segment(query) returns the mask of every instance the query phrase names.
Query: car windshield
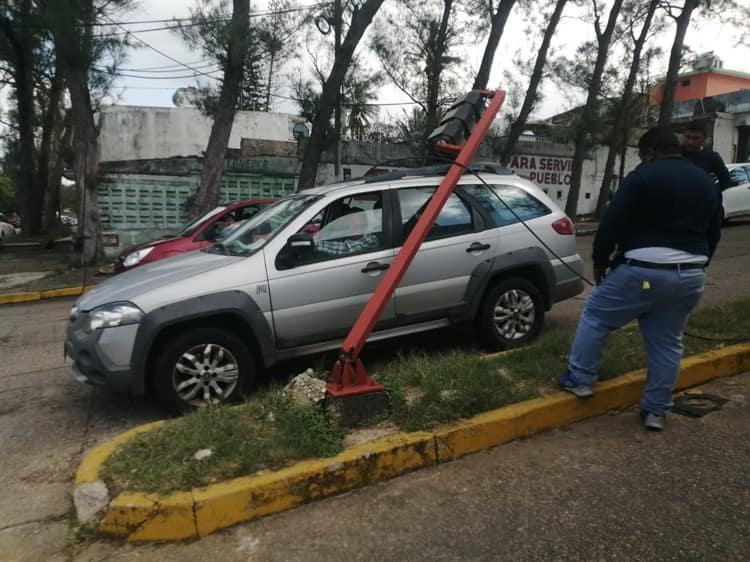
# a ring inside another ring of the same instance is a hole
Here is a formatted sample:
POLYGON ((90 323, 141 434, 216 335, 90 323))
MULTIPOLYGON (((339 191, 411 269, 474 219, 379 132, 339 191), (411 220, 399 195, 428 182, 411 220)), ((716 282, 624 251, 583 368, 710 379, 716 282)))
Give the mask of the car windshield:
POLYGON ((291 221, 321 197, 317 195, 295 195, 280 200, 274 204, 245 221, 223 240, 221 247, 212 247, 209 251, 245 256, 254 253, 260 249, 291 221))
POLYGON ((227 207, 223 206, 219 206, 210 210, 195 218, 182 228, 178 233, 173 236, 177 237, 182 237, 191 235, 207 220, 223 211, 227 207))

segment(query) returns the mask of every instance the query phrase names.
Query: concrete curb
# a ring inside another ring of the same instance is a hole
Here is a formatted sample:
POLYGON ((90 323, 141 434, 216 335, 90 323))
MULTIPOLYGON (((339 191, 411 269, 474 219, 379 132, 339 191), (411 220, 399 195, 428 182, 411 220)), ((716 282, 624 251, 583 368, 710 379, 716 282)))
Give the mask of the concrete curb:
POLYGON ((79 296, 94 286, 92 285, 87 285, 82 287, 80 286, 38 291, 4 294, 0 294, 0 305, 11 304, 35 301, 53 298, 72 296, 79 296))
MULTIPOLYGON (((162 541, 201 537, 221 528, 294 507, 306 502, 343 492, 423 467, 441 463, 547 429, 562 426, 616 409, 628 407, 639 402, 645 380, 645 371, 639 370, 596 385, 596 397, 583 401, 562 392, 516 404, 440 427, 433 431, 394 435, 353 447, 332 458, 306 460, 276 472, 239 478, 207 487, 163 496, 148 494, 123 492, 110 502, 98 526, 99 532, 133 541, 162 541)), ((733 375, 750 370, 750 344, 740 344, 686 358, 682 363, 677 389, 685 389, 720 377, 733 375)), ((94 449, 82 462, 76 476, 76 486, 98 482, 101 465, 120 445, 140 434, 164 423, 158 422, 130 430, 94 449)))

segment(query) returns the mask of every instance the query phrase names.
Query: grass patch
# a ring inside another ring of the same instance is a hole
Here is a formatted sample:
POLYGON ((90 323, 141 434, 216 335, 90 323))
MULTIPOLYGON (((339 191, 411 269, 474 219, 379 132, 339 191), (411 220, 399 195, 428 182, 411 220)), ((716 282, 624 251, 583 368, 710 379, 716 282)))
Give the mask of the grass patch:
POLYGON ((225 408, 208 408, 172 421, 159 428, 140 435, 121 448, 105 462, 101 476, 114 492, 124 490, 164 493, 201 486, 266 469, 271 470, 281 468, 300 458, 331 456, 340 452, 343 432, 331 423, 320 408, 296 405, 276 391, 271 391, 241 406, 225 408), (200 460, 194 458, 195 452, 209 448, 211 455, 200 460))
MULTIPOLYGON (((208 409, 174 420, 155 430, 142 434, 129 442, 105 462, 101 476, 113 492, 123 490, 164 493, 201 486, 260 471, 277 469, 303 458, 333 456, 341 450, 344 431, 330 422, 321 408, 296 406, 277 390, 270 390, 237 407, 208 409), (213 454, 201 460, 194 459, 195 452, 209 448, 213 454)), ((431 355, 421 352, 404 353, 381 367, 378 378, 390 395, 391 407, 387 415, 372 419, 371 423, 390 420, 406 431, 425 429, 555 391, 557 375, 565 369, 574 332, 561 330, 545 335, 532 345, 497 358, 483 360, 475 354, 455 350, 431 355)), ((724 306, 701 309, 691 316, 686 332, 717 339, 741 339, 750 335, 750 298, 724 306)), ((607 344, 600 370, 600 379, 605 380, 646 366, 646 354, 637 324, 631 324, 612 334, 607 344)), ((696 339, 686 335, 684 339, 686 356, 722 347, 725 342, 696 339)))

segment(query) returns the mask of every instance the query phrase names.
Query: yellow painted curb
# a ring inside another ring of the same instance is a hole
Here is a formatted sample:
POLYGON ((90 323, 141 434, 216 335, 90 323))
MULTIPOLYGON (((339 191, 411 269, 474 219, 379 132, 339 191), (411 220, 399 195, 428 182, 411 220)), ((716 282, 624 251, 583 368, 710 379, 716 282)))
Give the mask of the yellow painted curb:
POLYGON ((369 483, 387 479, 413 469, 436 464, 437 460, 432 434, 423 432, 391 436, 350 448, 332 458, 303 461, 282 470, 262 475, 242 478, 200 489, 193 489, 198 533, 203 537, 217 529, 243 521, 288 509, 309 501, 363 486, 369 483))
POLYGON ((99 480, 99 473, 101 466, 108 457, 115 452, 118 447, 140 434, 156 428, 166 423, 165 419, 142 425, 127 431, 98 446, 88 453, 79 467, 76 473, 75 482, 75 486, 86 483, 92 483, 99 480))
POLYGON ((63 288, 41 291, 36 291, 19 293, 15 293, 0 295, 0 305, 7 304, 27 302, 60 297, 73 296, 79 296, 93 287, 93 285, 87 285, 82 288, 81 286, 63 288))
MULTIPOLYGON (((596 385, 596 397, 581 400, 562 392, 516 404, 440 427, 432 432, 402 433, 353 447, 332 458, 305 460, 278 471, 235 479, 206 487, 164 496, 125 492, 113 499, 99 525, 100 532, 134 541, 162 541, 204 536, 218 529, 297 506, 303 503, 387 479, 410 470, 447 461, 547 429, 560 426, 639 403, 645 379, 645 371, 639 370, 596 385)), ((683 359, 677 390, 697 385, 719 377, 750 371, 750 344, 740 344, 683 359)), ((76 475, 76 485, 98 480, 101 465, 117 448, 135 436, 165 423, 161 421, 135 428, 94 449, 83 461, 76 475)))
POLYGON ((41 299, 41 293, 37 291, 36 292, 14 293, 10 294, 0 295, 0 304, 7 304, 27 302, 32 301, 36 301, 41 299))

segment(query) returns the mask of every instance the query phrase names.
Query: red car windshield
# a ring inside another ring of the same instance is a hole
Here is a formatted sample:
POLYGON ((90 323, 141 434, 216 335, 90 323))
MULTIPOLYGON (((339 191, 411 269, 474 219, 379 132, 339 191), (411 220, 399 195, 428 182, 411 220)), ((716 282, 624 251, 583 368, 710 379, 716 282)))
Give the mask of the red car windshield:
POLYGON ((196 232, 205 221, 218 214, 226 208, 225 206, 220 206, 208 211, 197 217, 185 225, 178 233, 173 236, 177 237, 184 237, 189 236, 196 232))

